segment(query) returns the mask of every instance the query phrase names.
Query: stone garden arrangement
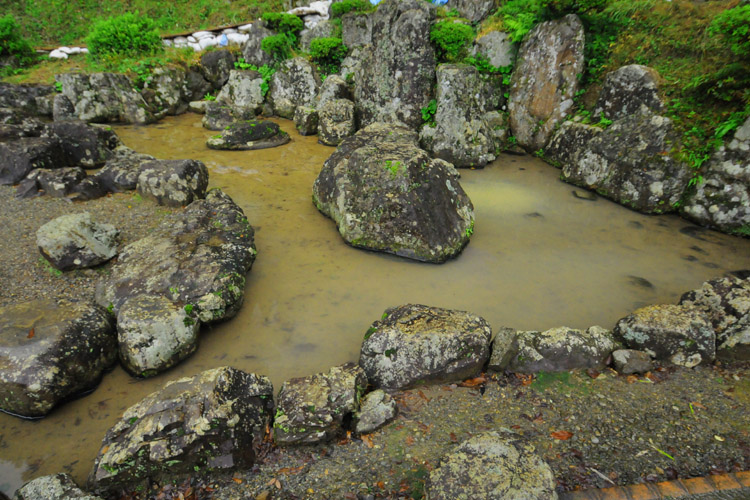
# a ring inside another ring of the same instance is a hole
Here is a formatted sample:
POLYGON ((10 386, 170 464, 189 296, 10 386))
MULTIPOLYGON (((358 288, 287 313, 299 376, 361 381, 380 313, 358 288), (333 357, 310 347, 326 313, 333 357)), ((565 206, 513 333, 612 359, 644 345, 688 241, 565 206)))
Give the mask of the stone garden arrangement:
MULTIPOLYGON (((539 24, 517 45, 496 32, 478 39, 474 50, 501 66, 517 57, 510 81, 484 75, 468 64, 440 64, 429 35, 436 18, 435 6, 421 0, 384 0, 374 12, 345 14, 341 34, 349 50, 339 72, 324 76, 310 60, 298 56, 281 62, 270 78, 257 68, 270 62, 260 43, 276 33, 260 21, 223 33, 170 40, 167 44, 204 50, 199 67, 157 69, 140 92, 124 74, 57 74, 59 87, 0 85, 0 184, 15 186, 18 198, 59 197, 80 205, 82 213, 51 220, 35 234, 41 255, 60 272, 116 261, 98 283, 94 301, 42 300, 0 308, 0 410, 22 417, 40 417, 91 388, 118 361, 133 378, 153 377, 180 363, 198 349, 198 339, 207 326, 233 317, 243 305, 246 280, 256 258, 255 233, 243 209, 219 188, 211 189, 207 165, 193 159, 161 160, 125 147, 107 123, 149 124, 189 110, 203 114, 203 127, 217 132, 205 146, 238 152, 280 146, 294 139, 268 117, 292 119, 300 135, 315 135, 332 149, 311 189, 313 203, 352 247, 438 265, 460 257, 475 231, 475 208, 460 183, 460 167, 482 168, 502 153, 543 152, 543 159, 560 170, 562 179, 645 214, 679 210, 680 215, 703 226, 735 234, 750 226, 750 118, 737 128, 708 160, 704 183, 689 191, 690 169, 669 151, 680 147, 653 68, 634 64, 611 71, 604 80, 595 110, 611 123, 606 129, 574 119, 573 102, 584 63, 584 28, 575 14, 539 24), (147 236, 120 247, 118 230, 86 211, 86 201, 129 190, 174 211, 147 236), (432 122, 424 124, 423 113, 433 102, 432 122), (216 93, 216 101, 200 101, 208 91, 216 93)), ((595 325, 583 330, 562 326, 544 331, 522 331, 491 324, 473 313, 423 304, 395 304, 372 323, 366 318, 359 360, 292 380, 275 389, 266 376, 221 366, 170 382, 126 411, 105 436, 83 492, 66 473, 39 478, 19 489, 15 498, 112 498, 198 472, 216 473, 250 469, 263 462, 269 441, 280 447, 318 444, 373 432, 396 417, 399 391, 431 385, 458 383, 486 372, 528 374, 612 368, 621 374, 647 373, 659 366, 692 366, 750 361, 750 276, 740 273, 708 281, 675 304, 646 305, 618 321, 613 331, 595 325)), ((557 498, 554 474, 523 436, 509 428, 480 433, 462 442, 430 472, 425 485, 428 498, 557 498)), ((329 2, 316 2, 295 12, 306 20, 303 44, 327 36, 329 2)), ((456 2, 467 19, 486 17, 492 2, 456 2)))

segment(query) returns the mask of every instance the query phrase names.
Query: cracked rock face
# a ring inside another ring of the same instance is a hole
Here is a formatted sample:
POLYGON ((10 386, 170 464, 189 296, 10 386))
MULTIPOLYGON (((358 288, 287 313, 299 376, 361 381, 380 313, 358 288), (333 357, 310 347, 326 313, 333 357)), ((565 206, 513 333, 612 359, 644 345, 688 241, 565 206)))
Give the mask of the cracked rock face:
POLYGON ((202 162, 195 160, 154 160, 140 165, 137 184, 137 192, 145 198, 154 200, 157 204, 175 207, 187 206, 194 201, 203 198, 205 195, 208 183, 208 172, 206 167, 202 162))
POLYGON ((107 432, 88 480, 88 487, 102 495, 115 496, 124 488, 133 488, 150 480, 164 480, 182 474, 202 474, 252 466, 271 416, 273 405, 273 387, 266 377, 244 372, 227 367, 221 367, 203 372, 193 377, 173 381, 125 411, 119 421, 107 432))
POLYGON ((344 432, 344 421, 350 419, 353 414, 359 410, 359 400, 367 385, 367 379, 361 367, 352 363, 330 368, 327 373, 321 373, 306 377, 294 378, 285 382, 279 392, 276 414, 274 421, 274 438, 277 444, 284 445, 313 444, 331 439, 344 432))
POLYGON ((59 217, 41 226, 37 232, 37 246, 44 257, 56 268, 64 271, 96 266, 107 261, 117 254, 117 240, 118 232, 116 228, 109 224, 102 224, 94 221, 88 211, 77 214, 70 214, 59 217))
POLYGON ((106 311, 92 303, 63 301, 39 300, 0 308, 0 408, 8 412, 27 417, 40 417, 45 415, 59 402, 67 397, 78 394, 95 386, 104 370, 108 369, 116 360, 116 341, 111 320, 106 311))
POLYGON ((519 50, 518 61, 512 75, 508 107, 510 115, 511 128, 520 145, 528 151, 536 151, 544 147, 551 137, 556 127, 573 109, 573 99, 579 87, 578 74, 584 70, 584 29, 577 15, 570 14, 560 19, 540 23, 526 36, 519 50))
POLYGON ((405 305, 386 310, 382 318, 374 322, 367 332, 361 348, 359 364, 364 370, 371 385, 391 392, 424 383, 438 383, 462 380, 478 374, 489 357, 491 328, 484 319, 471 313, 418 305, 405 305))
POLYGON ((699 308, 687 305, 654 305, 639 309, 618 321, 614 333, 627 348, 644 351, 653 358, 686 367, 692 367, 714 361, 716 349, 716 337, 710 321, 699 308))
POLYGON ((555 491, 556 482, 550 466, 538 456, 534 447, 521 436, 507 429, 502 429, 473 436, 464 442, 441 460, 440 466, 431 472, 426 489, 430 500, 452 500, 460 498, 471 498, 491 500, 520 499, 529 500, 555 500, 559 497, 555 491))
POLYGON ((473 230, 473 205, 461 187, 455 169, 445 161, 433 158, 417 146, 417 134, 407 129, 389 124, 376 123, 345 139, 325 163, 313 187, 313 200, 318 209, 335 221, 343 238, 354 247, 385 252, 421 261, 439 263, 458 255, 468 242, 473 230))

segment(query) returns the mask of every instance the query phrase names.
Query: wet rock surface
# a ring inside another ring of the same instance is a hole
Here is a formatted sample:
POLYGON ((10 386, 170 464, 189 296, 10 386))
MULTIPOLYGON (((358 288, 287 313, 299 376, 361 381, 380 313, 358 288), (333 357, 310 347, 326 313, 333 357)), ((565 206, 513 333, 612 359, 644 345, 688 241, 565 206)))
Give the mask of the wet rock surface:
POLYGON ((89 211, 84 213, 60 216, 40 227, 36 234, 37 246, 44 257, 57 269, 66 270, 95 266, 107 261, 117 254, 117 240, 118 232, 116 228, 109 224, 103 224, 93 220, 89 211))
POLYGON ((137 184, 137 190, 139 194, 146 198, 152 199, 161 205, 178 207, 186 206, 194 201, 205 197, 208 181, 208 170, 202 162, 194 160, 153 160, 140 165, 137 184))
POLYGON ((373 323, 366 333, 361 349, 359 362, 372 385, 390 392, 423 384, 460 380, 475 375, 481 371, 490 354, 489 350, 491 333, 490 325, 482 318, 471 313, 418 305, 405 305, 386 310, 381 319, 373 323))
POLYGON ((126 410, 118 422, 107 432, 89 478, 89 487, 99 493, 114 495, 122 489, 144 484, 151 479, 165 479, 181 474, 196 474, 196 468, 204 473, 253 466, 266 426, 270 421, 273 402, 273 388, 268 378, 225 367, 221 367, 203 372, 191 378, 185 378, 167 383, 163 388, 126 410))
POLYGON ((305 136, 310 135, 314 135, 318 133, 318 124, 319 120, 318 113, 313 107, 307 106, 298 106, 295 110, 294 118, 295 126, 299 134, 305 136))
POLYGON ((450 500, 460 498, 481 498, 489 500, 498 500, 512 498, 535 500, 552 500, 557 499, 555 479, 551 469, 536 453, 536 449, 522 436, 507 429, 501 429, 472 437, 461 444, 456 449, 441 460, 439 467, 430 473, 427 489, 430 500, 450 500))
POLYGON ((281 131, 277 124, 269 121, 253 120, 248 121, 234 123, 221 132, 220 136, 215 136, 208 139, 207 145, 210 149, 227 150, 252 150, 270 148, 280 146, 287 143, 291 140, 289 135, 285 132, 281 131))
POLYGON ((53 475, 39 477, 23 485, 14 495, 14 500, 102 500, 101 497, 89 494, 79 488, 70 475, 61 473, 53 475))
POLYGON ((111 321, 105 310, 89 302, 41 300, 12 305, 0 308, 0 409, 24 417, 40 417, 46 415, 56 404, 69 397, 94 387, 105 370, 112 366, 116 358, 116 340, 111 321))
POLYGON ((312 444, 328 440, 344 434, 344 422, 351 420, 352 415, 359 410, 359 401, 367 385, 367 379, 361 367, 352 363, 343 365, 331 368, 328 372, 289 380, 284 382, 279 393, 273 427, 274 439, 277 444, 286 445, 312 444))
POLYGON ((449 163, 431 157, 417 146, 417 135, 405 128, 378 123, 359 131, 352 137, 345 139, 324 165, 313 187, 313 200, 320 211, 335 221, 343 238, 352 246, 390 253, 417 260, 439 263, 457 255, 467 243, 473 231, 473 206, 458 182, 456 171, 449 163))

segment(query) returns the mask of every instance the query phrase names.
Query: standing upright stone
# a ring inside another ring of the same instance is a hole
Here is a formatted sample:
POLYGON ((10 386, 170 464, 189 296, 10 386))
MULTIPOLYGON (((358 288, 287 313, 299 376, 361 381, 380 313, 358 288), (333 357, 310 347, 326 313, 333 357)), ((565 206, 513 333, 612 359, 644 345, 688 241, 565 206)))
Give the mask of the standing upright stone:
POLYGON ((573 98, 579 87, 578 74, 584 70, 584 30, 581 22, 576 15, 570 14, 561 19, 540 23, 527 36, 520 49, 516 68, 512 76, 509 100, 510 124, 514 135, 522 147, 529 151, 535 151, 544 147, 550 138, 557 124, 561 123, 573 107, 573 98))
POLYGON ((430 4, 419 0, 385 0, 373 15, 372 34, 372 45, 363 49, 362 62, 354 74, 357 85, 355 89, 355 100, 361 128, 376 122, 400 122, 414 129, 422 124, 421 108, 429 104, 435 82, 435 53, 430 41, 430 29, 435 15, 430 4))

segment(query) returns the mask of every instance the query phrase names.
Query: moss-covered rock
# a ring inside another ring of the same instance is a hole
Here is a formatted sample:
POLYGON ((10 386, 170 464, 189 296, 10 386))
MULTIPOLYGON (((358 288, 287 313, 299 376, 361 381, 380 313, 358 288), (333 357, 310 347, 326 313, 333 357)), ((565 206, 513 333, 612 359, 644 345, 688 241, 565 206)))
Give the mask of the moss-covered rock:
POLYGON ((225 150, 253 150, 271 148, 283 145, 290 141, 289 135, 285 132, 281 130, 277 124, 269 121, 255 120, 248 120, 231 124, 217 136, 212 137, 207 140, 207 145, 210 149, 225 150))

